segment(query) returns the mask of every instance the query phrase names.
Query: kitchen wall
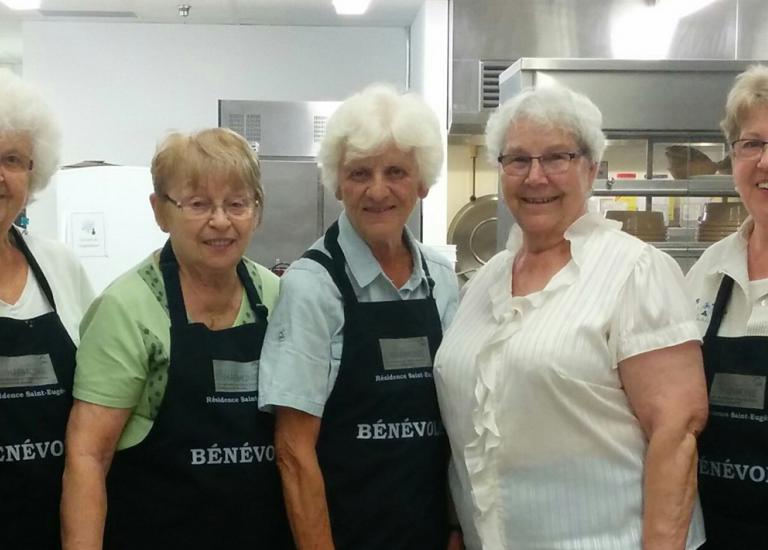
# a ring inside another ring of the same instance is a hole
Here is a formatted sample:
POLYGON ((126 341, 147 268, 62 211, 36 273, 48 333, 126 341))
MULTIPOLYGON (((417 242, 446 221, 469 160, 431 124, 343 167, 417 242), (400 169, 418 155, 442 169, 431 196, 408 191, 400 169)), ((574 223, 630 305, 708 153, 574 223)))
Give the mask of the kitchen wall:
POLYGON ((148 165, 157 140, 170 129, 186 130, 217 125, 217 99, 339 100, 373 81, 386 81, 405 89, 407 64, 407 28, 294 27, 42 22, 25 22, 23 30, 23 77, 37 85, 47 97, 60 118, 64 132, 63 163, 97 159, 125 165, 148 165))
MULTIPOLYGON (((448 112, 448 70, 449 50, 448 17, 449 13, 447 0, 426 0, 411 26, 409 56, 411 89, 423 96, 437 114, 443 133, 444 148, 447 144, 448 112)), ((432 187, 423 202, 422 213, 422 242, 432 245, 445 245, 447 229, 446 204, 448 199, 448 186, 446 168, 447 160, 444 160, 443 169, 438 180, 432 187)))

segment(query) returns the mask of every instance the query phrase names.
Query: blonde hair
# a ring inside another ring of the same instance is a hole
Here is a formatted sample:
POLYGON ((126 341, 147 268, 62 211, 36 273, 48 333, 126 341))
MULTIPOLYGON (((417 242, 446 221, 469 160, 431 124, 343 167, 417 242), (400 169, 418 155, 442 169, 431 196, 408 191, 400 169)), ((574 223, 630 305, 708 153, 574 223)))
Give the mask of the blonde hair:
POLYGON ((194 187, 211 177, 235 178, 245 186, 256 202, 256 210, 260 221, 264 204, 264 194, 260 179, 260 167, 257 155, 250 147, 247 141, 235 132, 225 128, 211 128, 188 134, 175 132, 169 135, 160 143, 152 160, 151 170, 155 194, 165 194, 173 184, 188 185, 194 187))
POLYGON ((325 135, 318 154, 323 185, 334 193, 338 186, 338 169, 343 161, 372 156, 391 143, 405 153, 413 152, 418 168, 421 184, 426 188, 431 187, 436 181, 441 169, 444 155, 440 126, 436 115, 421 97, 412 93, 400 94, 390 85, 374 84, 348 98, 333 114, 327 122, 325 135))
POLYGON ((756 107, 768 105, 768 67, 761 65, 754 65, 736 77, 735 82, 728 95, 725 110, 726 114, 720 125, 729 145, 740 137, 741 126, 752 110, 756 107))
POLYGON ((45 188, 58 168, 61 144, 61 135, 55 116, 41 95, 31 86, 7 69, 0 69, 0 133, 19 134, 27 137, 31 140, 33 166, 30 176, 28 191, 31 196, 45 188))

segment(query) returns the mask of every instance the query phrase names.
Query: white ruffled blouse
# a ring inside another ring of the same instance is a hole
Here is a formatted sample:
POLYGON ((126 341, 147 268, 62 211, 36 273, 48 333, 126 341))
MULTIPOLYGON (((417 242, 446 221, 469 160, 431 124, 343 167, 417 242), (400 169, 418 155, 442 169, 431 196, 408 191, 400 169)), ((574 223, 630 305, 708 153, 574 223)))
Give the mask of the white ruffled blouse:
MULTIPOLYGON (((616 365, 622 360, 641 353, 699 339, 692 300, 685 293, 682 273, 672 257, 620 231, 620 224, 593 214, 584 214, 566 231, 565 238, 570 241, 572 260, 557 273, 542 290, 522 297, 511 295, 512 262, 522 243, 521 230, 514 226, 505 249, 493 257, 468 283, 454 321, 446 333, 435 361, 435 377, 444 422, 452 447, 451 489, 468 549, 505 550, 561 549, 624 550, 641 548, 643 464, 647 441, 622 388, 616 365)), ((697 503, 687 548, 696 548, 704 539, 700 510, 697 503)))

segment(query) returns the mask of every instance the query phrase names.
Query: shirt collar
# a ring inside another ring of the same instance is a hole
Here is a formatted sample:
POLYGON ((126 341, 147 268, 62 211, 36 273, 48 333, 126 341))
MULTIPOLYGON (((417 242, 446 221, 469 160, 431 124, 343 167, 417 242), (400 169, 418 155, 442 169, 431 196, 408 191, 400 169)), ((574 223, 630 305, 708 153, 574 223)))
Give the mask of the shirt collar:
POLYGON ((517 224, 512 227, 505 249, 510 253, 509 260, 504 266, 502 275, 491 285, 490 290, 493 314, 498 321, 502 321, 506 313, 511 309, 516 309, 526 304, 536 308, 541 306, 548 296, 574 283, 577 279, 581 269, 585 264, 586 258, 585 243, 597 228, 611 228, 620 229, 621 223, 606 219, 598 213, 585 213, 572 223, 564 233, 564 238, 570 242, 572 261, 556 274, 552 278, 542 290, 522 297, 512 297, 510 286, 513 261, 522 244, 522 230, 517 224))
MULTIPOLYGON (((597 227, 620 229, 622 223, 604 218, 601 214, 594 212, 587 212, 575 220, 566 230, 563 237, 571 243, 571 255, 575 263, 580 266, 584 266, 584 244, 597 227)), ((506 249, 512 253, 513 258, 521 248, 523 239, 522 230, 516 223, 511 229, 506 245, 506 249)))
POLYGON ((745 289, 749 281, 747 263, 747 251, 748 241, 754 226, 754 222, 752 217, 748 216, 740 226, 735 234, 725 239, 731 239, 731 245, 723 247, 717 261, 711 262, 706 271, 706 274, 710 275, 719 276, 725 273, 732 278, 745 289))
MULTIPOLYGON (((364 288, 372 283, 380 276, 386 278, 378 262, 364 239, 360 236, 352 225, 344 211, 339 218, 339 244, 345 256, 351 274, 360 288, 364 288)), ((413 261, 413 270, 410 278, 400 290, 413 290, 422 284, 426 284, 426 277, 422 265, 422 255, 414 237, 409 228, 405 225, 404 230, 407 244, 411 252, 413 261)))

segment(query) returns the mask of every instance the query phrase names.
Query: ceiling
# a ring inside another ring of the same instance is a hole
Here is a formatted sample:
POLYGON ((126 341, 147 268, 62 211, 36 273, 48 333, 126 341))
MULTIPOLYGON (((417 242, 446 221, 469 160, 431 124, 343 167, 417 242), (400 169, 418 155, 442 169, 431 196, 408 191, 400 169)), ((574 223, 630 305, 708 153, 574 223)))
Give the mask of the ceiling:
POLYGON ((127 23, 158 23, 311 26, 371 26, 404 27, 410 26, 425 0, 372 0, 366 13, 358 16, 340 16, 335 13, 331 0, 41 0, 41 9, 37 11, 13 11, 0 3, 0 64, 20 64, 22 56, 21 28, 23 21, 89 21, 127 23), (191 5, 188 17, 180 17, 177 6, 184 3, 191 5))
POLYGON ((205 24, 301 25, 322 26, 410 26, 424 0, 372 0, 366 13, 359 16, 340 16, 335 13, 331 0, 42 0, 41 10, 37 11, 21 12, 11 10, 0 4, 0 20, 86 20, 138 22, 205 24), (178 13, 178 4, 190 4, 189 17, 181 17, 178 13))

